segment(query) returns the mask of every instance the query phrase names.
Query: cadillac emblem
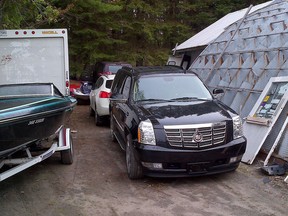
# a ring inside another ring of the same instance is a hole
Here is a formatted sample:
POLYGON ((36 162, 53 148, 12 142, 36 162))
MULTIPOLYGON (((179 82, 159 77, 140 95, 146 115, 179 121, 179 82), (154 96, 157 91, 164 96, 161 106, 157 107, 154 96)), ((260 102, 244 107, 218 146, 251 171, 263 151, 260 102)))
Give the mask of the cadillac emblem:
POLYGON ((198 143, 203 141, 203 135, 200 133, 199 132, 197 128, 196 131, 193 136, 193 140, 198 143))

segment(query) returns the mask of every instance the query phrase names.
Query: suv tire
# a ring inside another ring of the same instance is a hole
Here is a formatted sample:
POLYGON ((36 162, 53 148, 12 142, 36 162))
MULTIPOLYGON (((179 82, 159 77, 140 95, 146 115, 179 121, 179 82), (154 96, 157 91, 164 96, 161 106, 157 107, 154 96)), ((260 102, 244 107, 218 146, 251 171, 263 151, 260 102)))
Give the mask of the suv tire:
POLYGON ((134 179, 139 179, 143 177, 143 174, 142 167, 139 160, 137 153, 132 144, 131 136, 128 135, 127 137, 126 150, 126 162, 128 177, 133 180, 134 179))
POLYGON ((114 124, 113 117, 110 113, 110 133, 112 141, 115 142, 117 141, 114 132, 115 134, 114 130, 115 132, 114 126, 115 128, 114 124))

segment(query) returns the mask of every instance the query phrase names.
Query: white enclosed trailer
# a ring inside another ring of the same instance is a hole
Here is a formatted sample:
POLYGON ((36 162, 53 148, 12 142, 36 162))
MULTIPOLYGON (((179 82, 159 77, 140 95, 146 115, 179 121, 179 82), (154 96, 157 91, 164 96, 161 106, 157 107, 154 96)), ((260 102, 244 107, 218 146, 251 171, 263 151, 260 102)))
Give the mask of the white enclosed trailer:
POLYGON ((60 90, 63 95, 69 95, 69 76, 68 35, 66 29, 30 29, 28 30, 0 30, 0 85, 5 84, 32 83, 38 82, 39 83, 48 82, 52 83, 60 90))

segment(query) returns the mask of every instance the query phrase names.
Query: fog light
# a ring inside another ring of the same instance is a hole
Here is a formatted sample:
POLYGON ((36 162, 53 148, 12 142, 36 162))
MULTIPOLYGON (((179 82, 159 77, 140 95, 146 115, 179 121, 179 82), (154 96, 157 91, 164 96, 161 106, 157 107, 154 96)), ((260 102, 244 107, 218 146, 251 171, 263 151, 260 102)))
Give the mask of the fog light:
POLYGON ((153 170, 158 170, 163 169, 162 163, 154 163, 142 162, 142 165, 147 168, 153 170))
POLYGON ((242 157, 242 154, 241 156, 233 157, 231 157, 229 163, 234 163, 240 161, 242 157))

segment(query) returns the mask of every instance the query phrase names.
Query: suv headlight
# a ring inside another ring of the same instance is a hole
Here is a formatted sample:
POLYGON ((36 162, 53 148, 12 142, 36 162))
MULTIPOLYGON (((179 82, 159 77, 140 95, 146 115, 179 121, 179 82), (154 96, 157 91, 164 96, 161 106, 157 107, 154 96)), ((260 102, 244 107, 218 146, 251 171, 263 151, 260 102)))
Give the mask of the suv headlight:
POLYGON ((155 136, 153 126, 150 120, 148 119, 149 120, 141 121, 138 127, 138 142, 144 144, 152 145, 156 145, 155 136))
POLYGON ((242 121, 240 117, 241 116, 236 116, 232 118, 233 120, 233 138, 235 139, 239 138, 243 136, 243 130, 242 121))

